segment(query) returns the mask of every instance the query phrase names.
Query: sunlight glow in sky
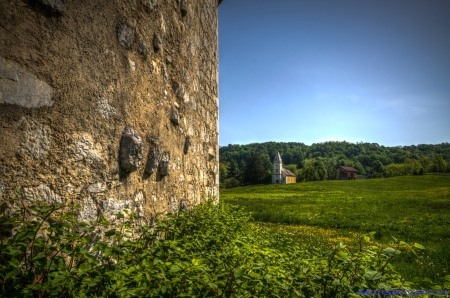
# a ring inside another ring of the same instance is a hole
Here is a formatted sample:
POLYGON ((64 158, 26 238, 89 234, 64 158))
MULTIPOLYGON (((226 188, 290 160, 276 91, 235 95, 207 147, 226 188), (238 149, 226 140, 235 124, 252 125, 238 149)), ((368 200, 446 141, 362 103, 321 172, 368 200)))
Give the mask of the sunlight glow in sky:
POLYGON ((219 7, 219 23, 220 145, 273 141, 313 143, 334 140, 377 143, 388 146, 450 142, 450 0, 323 0, 225 0, 219 7))

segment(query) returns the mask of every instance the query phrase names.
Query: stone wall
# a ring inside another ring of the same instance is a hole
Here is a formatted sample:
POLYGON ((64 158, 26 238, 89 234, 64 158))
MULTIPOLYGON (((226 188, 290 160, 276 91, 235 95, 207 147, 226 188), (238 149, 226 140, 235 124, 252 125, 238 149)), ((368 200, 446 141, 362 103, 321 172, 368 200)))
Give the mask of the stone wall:
POLYGON ((2 200, 15 195, 14 190, 20 187, 29 199, 61 202, 74 201, 82 204, 79 220, 93 220, 101 213, 109 217, 126 208, 133 211, 145 221, 157 212, 177 211, 211 196, 218 196, 218 0, 105 0, 91 1, 69 0, 0 1, 0 195, 2 200))

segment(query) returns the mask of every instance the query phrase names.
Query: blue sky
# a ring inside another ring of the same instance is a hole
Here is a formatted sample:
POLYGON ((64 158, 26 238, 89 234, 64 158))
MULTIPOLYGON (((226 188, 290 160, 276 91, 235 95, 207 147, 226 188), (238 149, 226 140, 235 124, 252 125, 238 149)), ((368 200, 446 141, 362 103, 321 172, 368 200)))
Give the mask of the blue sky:
POLYGON ((301 142, 309 144, 331 140, 377 143, 388 146, 450 142, 450 0, 233 0, 224 0, 219 7, 219 22, 220 146, 272 141, 287 142, 301 142))

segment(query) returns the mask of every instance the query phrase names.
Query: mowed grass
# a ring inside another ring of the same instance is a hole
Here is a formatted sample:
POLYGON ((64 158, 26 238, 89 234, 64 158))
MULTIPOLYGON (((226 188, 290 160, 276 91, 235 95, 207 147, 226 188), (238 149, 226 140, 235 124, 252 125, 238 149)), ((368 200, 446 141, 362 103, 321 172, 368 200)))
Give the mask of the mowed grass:
POLYGON ((395 263, 396 268, 407 280, 422 279, 422 286, 426 277, 437 282, 444 276, 450 274, 450 176, 424 175, 426 176, 407 176, 382 179, 347 181, 332 181, 308 182, 286 185, 260 185, 220 190, 221 199, 228 203, 245 207, 261 225, 273 230, 284 229, 301 241, 311 245, 323 247, 330 246, 334 242, 351 242, 357 235, 374 231, 376 241, 387 244, 394 242, 394 238, 411 243, 419 243, 425 246, 426 250, 420 253, 416 261, 405 255, 398 258, 395 263))

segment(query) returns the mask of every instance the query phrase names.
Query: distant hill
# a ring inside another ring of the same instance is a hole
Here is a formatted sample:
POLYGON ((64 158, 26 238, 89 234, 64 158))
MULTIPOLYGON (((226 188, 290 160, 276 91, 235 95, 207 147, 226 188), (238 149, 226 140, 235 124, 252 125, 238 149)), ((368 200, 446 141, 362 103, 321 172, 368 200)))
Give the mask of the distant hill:
POLYGON ((331 179, 335 179, 337 175, 336 167, 341 166, 351 166, 358 170, 360 175, 366 175, 370 177, 386 177, 413 174, 421 174, 433 172, 450 172, 450 143, 443 143, 434 145, 424 144, 417 145, 388 147, 374 143, 351 143, 344 141, 332 141, 328 142, 318 143, 310 145, 294 142, 277 142, 255 143, 244 145, 230 145, 220 147, 220 178, 222 186, 229 187, 245 184, 252 184, 256 181, 263 183, 269 183, 272 172, 272 160, 277 151, 280 152, 285 167, 297 175, 297 181, 309 181, 331 179), (262 163, 263 172, 249 169, 255 168, 255 162, 259 169, 262 163), (252 175, 258 175, 258 177, 249 177, 252 175))

